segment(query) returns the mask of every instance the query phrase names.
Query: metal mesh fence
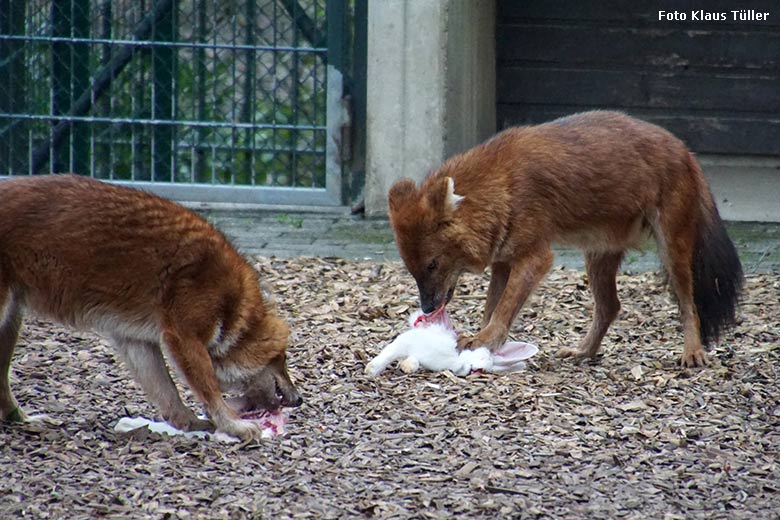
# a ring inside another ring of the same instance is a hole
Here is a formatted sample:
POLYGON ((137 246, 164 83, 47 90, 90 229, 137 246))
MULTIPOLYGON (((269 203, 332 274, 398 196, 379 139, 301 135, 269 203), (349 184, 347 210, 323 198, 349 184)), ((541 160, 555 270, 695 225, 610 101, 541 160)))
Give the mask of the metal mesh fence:
POLYGON ((211 0, 0 0, 0 176, 70 171, 110 180, 168 182, 213 185, 312 187, 325 187, 327 57, 326 0, 239 0, 231 2, 211 0))

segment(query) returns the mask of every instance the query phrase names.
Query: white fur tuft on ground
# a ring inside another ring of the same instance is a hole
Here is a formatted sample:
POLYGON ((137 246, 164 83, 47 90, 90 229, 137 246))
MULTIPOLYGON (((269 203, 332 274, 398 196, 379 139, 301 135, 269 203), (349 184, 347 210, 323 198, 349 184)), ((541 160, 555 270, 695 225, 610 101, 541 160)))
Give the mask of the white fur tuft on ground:
MULTIPOLYGON (((186 432, 178 429, 165 422, 155 421, 142 417, 122 417, 113 428, 118 432, 130 432, 144 427, 155 433, 173 436, 180 435, 191 438, 203 439, 229 443, 240 442, 240 439, 219 431, 215 432, 196 431, 192 432, 186 432)), ((263 431, 262 438, 266 439, 284 435, 285 431, 286 414, 282 413, 277 415, 269 415, 263 418, 263 431)))

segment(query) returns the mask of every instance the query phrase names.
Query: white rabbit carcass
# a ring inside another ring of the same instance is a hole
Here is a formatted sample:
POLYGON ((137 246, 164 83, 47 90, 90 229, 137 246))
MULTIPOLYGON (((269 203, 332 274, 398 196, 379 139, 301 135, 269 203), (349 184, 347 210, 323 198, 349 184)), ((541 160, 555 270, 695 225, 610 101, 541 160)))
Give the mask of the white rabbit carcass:
POLYGON ((523 369, 525 365, 524 360, 530 358, 538 352, 538 348, 533 344, 509 341, 493 354, 485 346, 472 350, 457 351, 457 335, 446 311, 443 307, 427 316, 419 310, 410 316, 411 329, 404 332, 382 350, 365 368, 366 373, 372 376, 378 375, 393 361, 401 359, 400 367, 404 372, 411 373, 422 367, 431 371, 440 371, 449 370, 457 375, 462 376, 478 370, 494 373, 514 372, 523 369))

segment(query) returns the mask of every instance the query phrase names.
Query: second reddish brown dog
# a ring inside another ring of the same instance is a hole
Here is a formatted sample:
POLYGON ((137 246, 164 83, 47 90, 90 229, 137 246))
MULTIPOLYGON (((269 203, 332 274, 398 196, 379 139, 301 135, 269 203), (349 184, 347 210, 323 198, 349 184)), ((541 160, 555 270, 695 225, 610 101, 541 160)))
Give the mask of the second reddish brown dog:
POLYGON ((482 144, 448 160, 419 186, 410 179, 399 180, 389 191, 389 214, 401 256, 418 285, 423 312, 430 313, 451 300, 459 275, 465 271, 480 273, 490 266, 492 273, 487 295, 482 329, 476 336, 461 338, 460 346, 498 348, 506 340, 514 320, 525 301, 553 263, 552 243, 574 245, 584 251, 589 282, 595 301, 595 316, 589 331, 577 348, 563 348, 560 352, 564 357, 595 358, 602 340, 620 310, 615 277, 626 249, 640 246, 648 234, 654 237, 679 305, 684 334, 683 366, 705 365, 708 359, 703 346, 717 340, 722 331, 734 323, 736 307, 743 284, 742 267, 696 159, 681 141, 662 128, 616 112, 597 111, 572 115, 542 125, 509 128, 482 144))

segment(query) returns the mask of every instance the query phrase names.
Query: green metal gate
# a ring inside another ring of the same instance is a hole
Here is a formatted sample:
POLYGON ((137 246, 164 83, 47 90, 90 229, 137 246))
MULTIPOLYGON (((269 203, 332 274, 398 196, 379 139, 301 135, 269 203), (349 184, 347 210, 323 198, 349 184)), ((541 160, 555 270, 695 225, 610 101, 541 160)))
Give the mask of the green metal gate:
POLYGON ((0 0, 0 176, 71 172, 138 186, 177 200, 252 203, 343 205, 341 145, 343 129, 348 124, 343 98, 349 0, 155 0, 0 0))

